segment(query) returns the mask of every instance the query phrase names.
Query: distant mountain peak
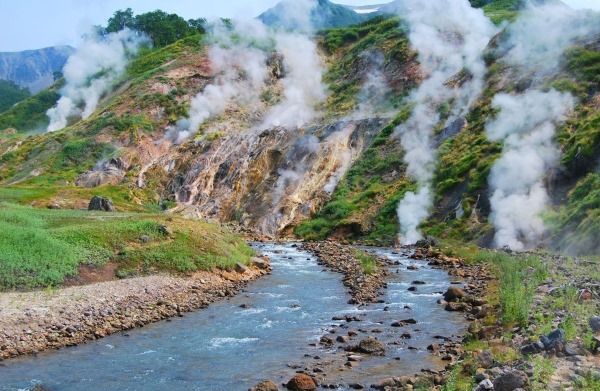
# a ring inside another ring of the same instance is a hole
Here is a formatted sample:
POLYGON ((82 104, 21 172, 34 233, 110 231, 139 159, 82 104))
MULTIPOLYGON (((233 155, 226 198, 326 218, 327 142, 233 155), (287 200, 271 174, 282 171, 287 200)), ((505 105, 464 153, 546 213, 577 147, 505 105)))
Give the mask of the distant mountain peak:
MULTIPOLYGON (((310 22, 315 30, 336 27, 343 27, 362 22, 367 17, 349 7, 333 3, 328 0, 318 0, 315 7, 310 12, 310 22)), ((298 8, 297 3, 291 0, 283 0, 272 8, 266 11, 258 17, 265 25, 275 28, 290 30, 306 29, 302 25, 302 21, 298 20, 297 15, 290 15, 290 11, 293 11, 298 8)))
POLYGON ((18 85, 22 87, 27 87, 33 94, 52 85, 54 81, 53 72, 61 71, 69 56, 75 52, 74 48, 62 45, 34 50, 29 50, 18 52, 0 52, 0 79, 13 81, 18 85))

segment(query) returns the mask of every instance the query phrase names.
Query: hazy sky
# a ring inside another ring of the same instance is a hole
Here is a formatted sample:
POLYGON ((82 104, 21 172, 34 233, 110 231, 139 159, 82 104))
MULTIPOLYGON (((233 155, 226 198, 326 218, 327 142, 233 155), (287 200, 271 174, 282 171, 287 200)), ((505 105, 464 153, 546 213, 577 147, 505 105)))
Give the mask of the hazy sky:
MULTIPOLYGON (((276 4, 280 0, 115 0, 0 0, 0 51, 18 51, 64 44, 76 46, 82 34, 92 25, 104 25, 116 10, 130 8, 137 14, 160 9, 166 12, 179 14, 186 19, 204 17, 210 19, 217 17, 253 17, 276 4)), ((567 3, 579 7, 600 9, 600 0, 562 0, 567 3)), ((336 3, 354 5, 365 5, 389 2, 391 0, 335 0, 336 3)))

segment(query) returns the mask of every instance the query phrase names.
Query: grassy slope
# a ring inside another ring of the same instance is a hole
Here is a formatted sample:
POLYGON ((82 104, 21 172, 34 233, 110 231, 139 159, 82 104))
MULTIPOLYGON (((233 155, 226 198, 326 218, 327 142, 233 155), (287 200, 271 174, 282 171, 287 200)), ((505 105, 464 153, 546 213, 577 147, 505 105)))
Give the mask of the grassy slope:
POLYGON ((82 264, 100 267, 109 262, 118 262, 117 276, 143 275, 159 271, 167 271, 183 273, 199 270, 208 270, 216 267, 230 269, 238 262, 248 263, 253 252, 243 241, 215 226, 207 223, 162 215, 90 212, 84 211, 37 209, 0 201, 0 290, 28 289, 60 285, 66 277, 77 275, 77 266, 82 264), (162 225, 168 227, 172 233, 166 233, 161 230, 162 225))
MULTIPOLYGON (((577 252, 595 253, 600 250, 594 238, 600 234, 600 216, 598 175, 593 173, 600 147, 600 114, 597 94, 600 53, 591 48, 574 48, 565 57, 563 72, 545 81, 543 88, 554 88, 572 93, 579 98, 581 103, 565 124, 559 128, 557 139, 563 152, 562 160, 567 178, 582 178, 569 194, 564 206, 549 216, 549 221, 565 247, 569 247, 577 252), (573 231, 578 234, 564 235, 563 231, 573 231)), ((491 229, 487 223, 487 178, 491 168, 501 151, 501 145, 488 142, 485 133, 485 123, 494 114, 491 108, 491 98, 499 91, 511 92, 514 85, 505 82, 511 71, 501 61, 490 58, 486 89, 481 98, 466 117, 468 125, 462 132, 444 142, 438 149, 438 165, 435 175, 436 208, 432 211, 431 218, 422 226, 426 233, 440 237, 472 241, 491 229), (464 212, 458 219, 455 214, 455 202, 459 202, 464 212)), ((296 234, 306 239, 321 239, 332 236, 378 243, 394 243, 398 228, 395 213, 397 202, 405 192, 411 188, 411 183, 405 178, 401 155, 401 149, 395 140, 388 138, 394 127, 387 127, 342 179, 331 201, 309 221, 296 228, 296 234), (390 178, 389 173, 400 172, 396 178, 390 178)), ((335 50, 345 50, 349 55, 331 68, 330 75, 341 71, 341 64, 352 62, 357 53, 352 50, 357 41, 352 30, 338 29, 325 36, 325 45, 335 50)), ((521 6, 514 1, 497 1, 484 6, 485 13, 504 11, 506 19, 521 6)), ((407 115, 405 107, 396 120, 396 125, 407 115)), ((343 103, 347 101, 344 89, 340 89, 343 103)))
POLYGON ((181 273, 214 268, 231 268, 237 262, 248 263, 253 251, 237 237, 211 224, 158 214, 160 209, 151 190, 140 190, 114 184, 91 189, 72 186, 74 179, 101 159, 118 155, 112 140, 119 139, 121 143, 135 143, 140 136, 179 118, 187 110, 178 97, 186 93, 182 86, 167 96, 155 94, 148 90, 149 84, 159 81, 165 66, 187 54, 201 51, 203 46, 198 35, 161 49, 147 51, 129 66, 127 77, 120 81, 122 93, 106 97, 95 114, 58 132, 27 136, 26 132, 45 126, 45 111, 55 103, 58 96, 54 91, 58 86, 29 98, 0 116, 0 128, 16 128, 17 132, 0 132, 0 182, 5 182, 0 188, 0 290, 28 289, 59 285, 67 278, 77 274, 79 265, 103 266, 108 262, 118 262, 117 273, 120 277, 164 271, 181 273), (81 209, 93 195, 103 195, 112 198, 118 209, 127 213, 94 213, 78 210, 33 209, 28 204, 44 208, 59 199, 65 207, 81 209), (165 118, 156 121, 148 111, 153 105, 164 107, 165 118), (168 227, 172 234, 160 233, 163 225, 168 227))

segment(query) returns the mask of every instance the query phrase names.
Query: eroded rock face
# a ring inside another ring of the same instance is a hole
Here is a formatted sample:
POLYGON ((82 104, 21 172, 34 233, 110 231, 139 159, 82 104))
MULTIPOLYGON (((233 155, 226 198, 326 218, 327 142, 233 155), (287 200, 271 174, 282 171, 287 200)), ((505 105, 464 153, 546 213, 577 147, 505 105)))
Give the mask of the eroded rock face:
POLYGON ((176 174, 169 181, 166 191, 178 202, 187 205, 200 215, 225 222, 234 221, 268 235, 279 234, 292 224, 309 215, 328 200, 339 180, 388 121, 384 118, 338 122, 323 126, 297 129, 277 128, 265 130, 252 129, 230 134, 209 142, 200 142, 193 146, 188 145, 185 154, 179 156, 172 170, 176 174))
POLYGON ((115 184, 120 182, 125 176, 130 166, 120 158, 114 158, 106 161, 102 161, 97 164, 89 171, 81 175, 75 180, 75 184, 80 187, 93 188, 107 184, 115 184))

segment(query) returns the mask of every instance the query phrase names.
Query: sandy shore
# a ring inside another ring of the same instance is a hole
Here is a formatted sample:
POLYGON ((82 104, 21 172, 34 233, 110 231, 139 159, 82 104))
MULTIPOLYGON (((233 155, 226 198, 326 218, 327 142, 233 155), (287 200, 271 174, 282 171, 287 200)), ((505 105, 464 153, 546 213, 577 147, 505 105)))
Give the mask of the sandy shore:
POLYGON ((0 360, 27 354, 33 354, 45 350, 77 345, 117 332, 130 329, 206 307, 213 302, 234 295, 249 282, 269 272, 270 268, 267 263, 259 262, 243 271, 230 271, 199 272, 189 277, 174 277, 166 275, 159 275, 98 283, 82 286, 75 286, 61 289, 19 293, 0 293, 0 360))

